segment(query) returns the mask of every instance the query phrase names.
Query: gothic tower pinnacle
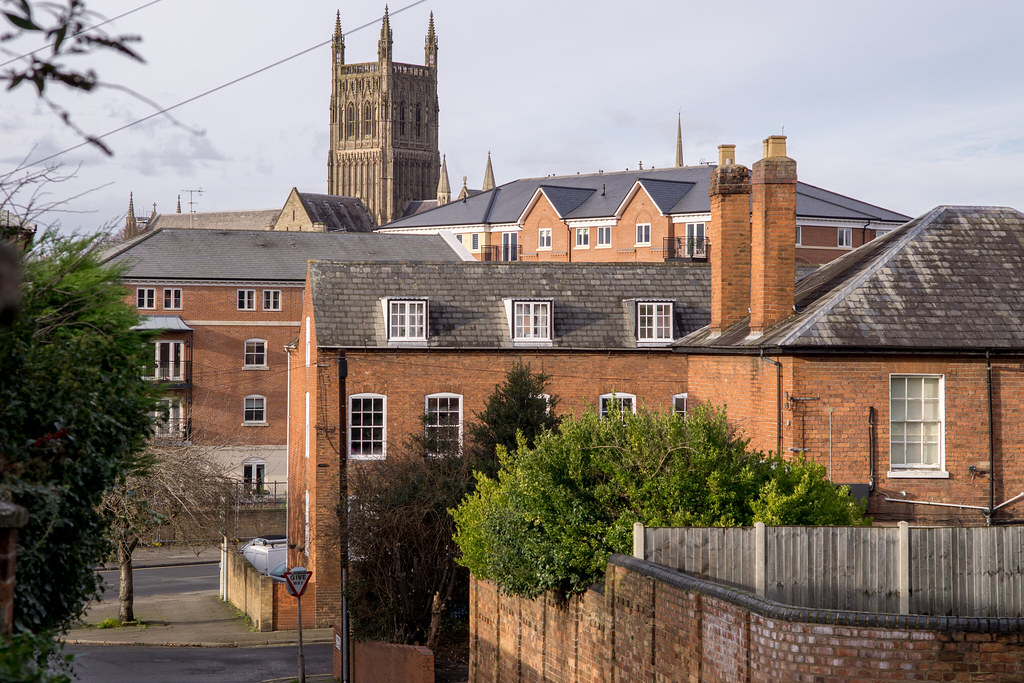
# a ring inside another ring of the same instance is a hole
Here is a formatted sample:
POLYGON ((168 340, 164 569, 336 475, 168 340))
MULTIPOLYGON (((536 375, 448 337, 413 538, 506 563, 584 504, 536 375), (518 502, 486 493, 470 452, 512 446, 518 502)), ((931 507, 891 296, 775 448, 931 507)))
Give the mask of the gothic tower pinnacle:
POLYGON ((437 52, 438 44, 434 26, 433 11, 430 15, 428 30, 425 40, 425 65, 429 67, 437 67, 437 52))
POLYGON ((133 236, 137 228, 137 224, 134 207, 133 198, 133 192, 130 192, 129 205, 126 218, 125 229, 126 236, 133 236))
POLYGON ((386 4, 381 29, 381 34, 378 46, 378 62, 392 62, 392 33, 390 25, 388 7, 386 4))
POLYGON ((683 151, 681 127, 681 112, 679 115, 678 113, 677 128, 676 156, 675 165, 677 167, 683 167, 683 151))
POLYGON ((344 35, 342 31, 340 20, 340 10, 338 10, 336 16, 336 24, 332 44, 332 48, 335 64, 345 64, 345 59, 344 53, 345 49, 344 35))
POLYGON ((491 160, 491 154, 489 150, 482 188, 481 189, 485 192, 494 189, 495 185, 494 175, 491 160))
POLYGON ((446 164, 446 156, 443 156, 437 191, 437 205, 440 206, 449 203, 451 195, 448 172, 446 164))

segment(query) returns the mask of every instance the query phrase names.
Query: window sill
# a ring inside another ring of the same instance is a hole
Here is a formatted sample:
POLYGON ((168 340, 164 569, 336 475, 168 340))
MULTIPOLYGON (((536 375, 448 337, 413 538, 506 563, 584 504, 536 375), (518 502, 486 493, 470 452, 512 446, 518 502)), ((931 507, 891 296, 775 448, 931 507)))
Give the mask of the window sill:
POLYGON ((536 251, 551 251, 553 247, 547 246, 539 246, 536 251))
POLYGON ((517 348, 522 347, 552 347, 554 342, 550 339, 513 339, 513 346, 517 348))
POLYGON ((425 339, 416 340, 412 339, 389 339, 386 344, 390 347, 427 347, 427 340, 425 339))
POLYGON ((664 340, 637 340, 637 347, 664 347, 672 344, 673 340, 671 339, 664 340))
POLYGON ((244 427, 264 427, 269 426, 268 422, 262 421, 264 422, 243 422, 242 425, 244 427))
POLYGON ((613 246, 610 244, 598 244, 595 248, 602 249, 609 249, 613 246))
POLYGON ((652 243, 636 243, 633 248, 642 247, 650 247, 652 243))
POLYGON ((245 370, 270 370, 269 366, 265 365, 244 365, 242 369, 245 370))
POLYGON ((380 455, 366 456, 360 455, 358 456, 349 454, 349 461, 381 461, 386 460, 386 455, 380 455))
POLYGON ((900 469, 898 470, 890 470, 887 474, 888 479, 948 479, 950 475, 948 471, 935 469, 929 470, 900 469))

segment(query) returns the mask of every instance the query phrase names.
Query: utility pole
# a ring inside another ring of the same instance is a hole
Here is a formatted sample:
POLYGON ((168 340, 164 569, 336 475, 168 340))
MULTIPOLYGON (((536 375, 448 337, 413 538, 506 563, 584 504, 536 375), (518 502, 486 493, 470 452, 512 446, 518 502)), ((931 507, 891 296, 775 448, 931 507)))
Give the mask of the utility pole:
POLYGON ((190 194, 188 203, 189 207, 189 217, 190 215, 189 227, 193 228, 193 218, 195 213, 194 206, 195 206, 194 195, 197 194, 201 196, 203 193, 203 188, 196 189, 182 189, 181 192, 190 194))

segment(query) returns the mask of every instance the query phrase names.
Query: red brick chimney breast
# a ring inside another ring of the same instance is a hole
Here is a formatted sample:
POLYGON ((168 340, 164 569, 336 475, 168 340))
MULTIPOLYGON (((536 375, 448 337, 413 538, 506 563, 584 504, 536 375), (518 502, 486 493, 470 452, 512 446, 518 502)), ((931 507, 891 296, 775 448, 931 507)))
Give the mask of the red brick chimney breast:
POLYGON ((751 189, 749 169, 735 163, 735 145, 719 145, 719 165, 712 171, 709 191, 711 207, 710 245, 711 289, 711 335, 718 336, 725 329, 747 316, 750 299, 750 244, 750 197, 751 189))
POLYGON ((764 157, 752 166, 752 205, 750 271, 750 335, 759 335, 793 314, 795 270, 796 186, 797 179, 796 162, 786 155, 786 136, 771 136, 764 141, 764 157))

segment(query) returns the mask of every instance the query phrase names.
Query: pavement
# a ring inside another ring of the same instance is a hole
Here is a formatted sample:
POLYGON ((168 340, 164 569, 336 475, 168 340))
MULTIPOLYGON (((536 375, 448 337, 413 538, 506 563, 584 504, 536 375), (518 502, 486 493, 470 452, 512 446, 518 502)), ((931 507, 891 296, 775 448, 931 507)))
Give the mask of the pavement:
MULTIPOLYGON (((298 644, 298 632, 294 630, 259 632, 251 630, 245 616, 236 610, 234 606, 219 599, 218 589, 135 597, 134 612, 139 625, 104 628, 96 627, 108 618, 117 619, 118 603, 116 592, 101 601, 96 601, 89 605, 81 625, 70 630, 63 639, 67 643, 93 645, 145 645, 223 647, 248 647, 298 644)), ((196 550, 186 547, 164 546, 157 548, 139 548, 133 556, 133 567, 151 567, 220 562, 220 549, 216 546, 196 550)), ((303 643, 333 642, 333 628, 311 629, 303 629, 303 643)), ((115 565, 103 569, 117 569, 115 565)))

